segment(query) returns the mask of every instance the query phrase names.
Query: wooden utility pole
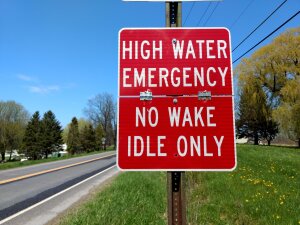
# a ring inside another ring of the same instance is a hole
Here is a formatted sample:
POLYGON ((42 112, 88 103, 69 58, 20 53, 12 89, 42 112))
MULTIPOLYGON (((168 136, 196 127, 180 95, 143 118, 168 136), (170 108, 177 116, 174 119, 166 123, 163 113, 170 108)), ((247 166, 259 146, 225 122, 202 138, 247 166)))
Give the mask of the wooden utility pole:
MULTIPOLYGON (((185 180, 185 176, 184 172, 177 171, 179 172, 167 172, 167 181, 168 203, 168 225, 186 225, 186 207, 185 188, 184 184, 185 180)), ((182 2, 166 2, 166 27, 182 27, 182 2)))

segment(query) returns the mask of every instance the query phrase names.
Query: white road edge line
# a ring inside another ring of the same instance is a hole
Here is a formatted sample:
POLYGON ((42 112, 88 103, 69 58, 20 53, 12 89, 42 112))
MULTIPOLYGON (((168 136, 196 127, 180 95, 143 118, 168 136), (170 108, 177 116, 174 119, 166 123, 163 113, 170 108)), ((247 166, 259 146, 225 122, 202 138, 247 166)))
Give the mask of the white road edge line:
POLYGON ((0 224, 4 224, 4 223, 9 221, 24 213, 29 211, 34 208, 56 197, 68 191, 93 178, 117 166, 115 165, 114 165, 88 178, 68 188, 45 199, 23 210, 0 221, 0 224))

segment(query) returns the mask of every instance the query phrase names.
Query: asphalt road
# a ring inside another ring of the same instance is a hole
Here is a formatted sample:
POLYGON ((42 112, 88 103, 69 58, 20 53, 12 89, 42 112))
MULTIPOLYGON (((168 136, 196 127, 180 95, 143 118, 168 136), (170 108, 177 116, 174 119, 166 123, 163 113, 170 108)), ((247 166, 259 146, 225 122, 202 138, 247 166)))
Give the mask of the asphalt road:
POLYGON ((77 183, 102 171, 116 164, 115 152, 107 152, 105 153, 97 154, 84 157, 76 158, 44 164, 10 170, 0 171, 0 182, 6 180, 11 180, 25 175, 38 173, 41 171, 53 171, 8 183, 0 184, 0 221, 45 199, 77 183), (90 161, 82 164, 80 163, 86 161, 90 161), (62 168, 58 170, 54 170, 57 168, 62 168), (67 166, 77 164, 70 167, 67 166), (95 160, 97 158, 101 159, 95 160))

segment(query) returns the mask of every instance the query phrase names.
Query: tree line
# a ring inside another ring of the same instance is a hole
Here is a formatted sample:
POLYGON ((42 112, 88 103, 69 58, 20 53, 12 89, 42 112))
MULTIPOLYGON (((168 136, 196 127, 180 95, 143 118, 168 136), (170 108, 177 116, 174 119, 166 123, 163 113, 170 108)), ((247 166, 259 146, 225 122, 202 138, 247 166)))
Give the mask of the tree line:
POLYGON ((12 101, 0 101, 0 146, 1 160, 5 161, 5 153, 10 152, 9 161, 12 157, 13 150, 18 150, 18 153, 22 153, 31 159, 47 158, 51 153, 61 151, 64 143, 67 143, 67 150, 70 154, 74 154, 99 150, 107 146, 116 144, 116 104, 112 95, 105 93, 99 94, 89 100, 87 106, 83 109, 87 119, 78 119, 74 117, 71 122, 63 130, 54 113, 50 110, 41 117, 38 110, 30 117, 29 113, 22 105, 12 101))
POLYGON ((300 27, 288 30, 277 37, 269 44, 259 49, 248 58, 243 59, 235 70, 235 74, 238 75, 239 83, 239 98, 237 118, 236 124, 237 134, 239 138, 247 137, 254 141, 254 144, 258 144, 260 140, 266 140, 269 145, 275 137, 279 133, 296 142, 300 148, 300 51, 300 27))
POLYGON ((112 145, 116 148, 117 122, 117 106, 115 100, 111 94, 103 93, 105 94, 98 94, 93 98, 89 99, 87 105, 84 109, 84 112, 87 118, 87 120, 82 119, 78 120, 75 116, 64 131, 64 139, 67 144, 69 152, 74 154, 80 152, 84 151, 88 151, 91 149, 101 150, 100 149, 106 150, 106 147, 112 145))

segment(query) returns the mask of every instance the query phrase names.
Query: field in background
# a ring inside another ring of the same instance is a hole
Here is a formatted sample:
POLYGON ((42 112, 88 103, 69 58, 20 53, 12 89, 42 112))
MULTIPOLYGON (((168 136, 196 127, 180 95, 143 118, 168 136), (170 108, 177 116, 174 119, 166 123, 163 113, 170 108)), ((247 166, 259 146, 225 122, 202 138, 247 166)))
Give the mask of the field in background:
MULTIPOLYGON (((285 225, 292 224, 300 224, 300 150, 293 148, 243 145, 237 145, 238 165, 236 170, 232 172, 187 172, 187 206, 188 224, 192 225, 207 224, 245 224, 250 225, 281 224, 285 225)), ((61 224, 65 225, 74 224, 120 225, 145 224, 166 224, 167 219, 166 208, 166 172, 127 172, 118 176, 111 186, 96 195, 93 200, 83 205, 64 219, 61 224)))

